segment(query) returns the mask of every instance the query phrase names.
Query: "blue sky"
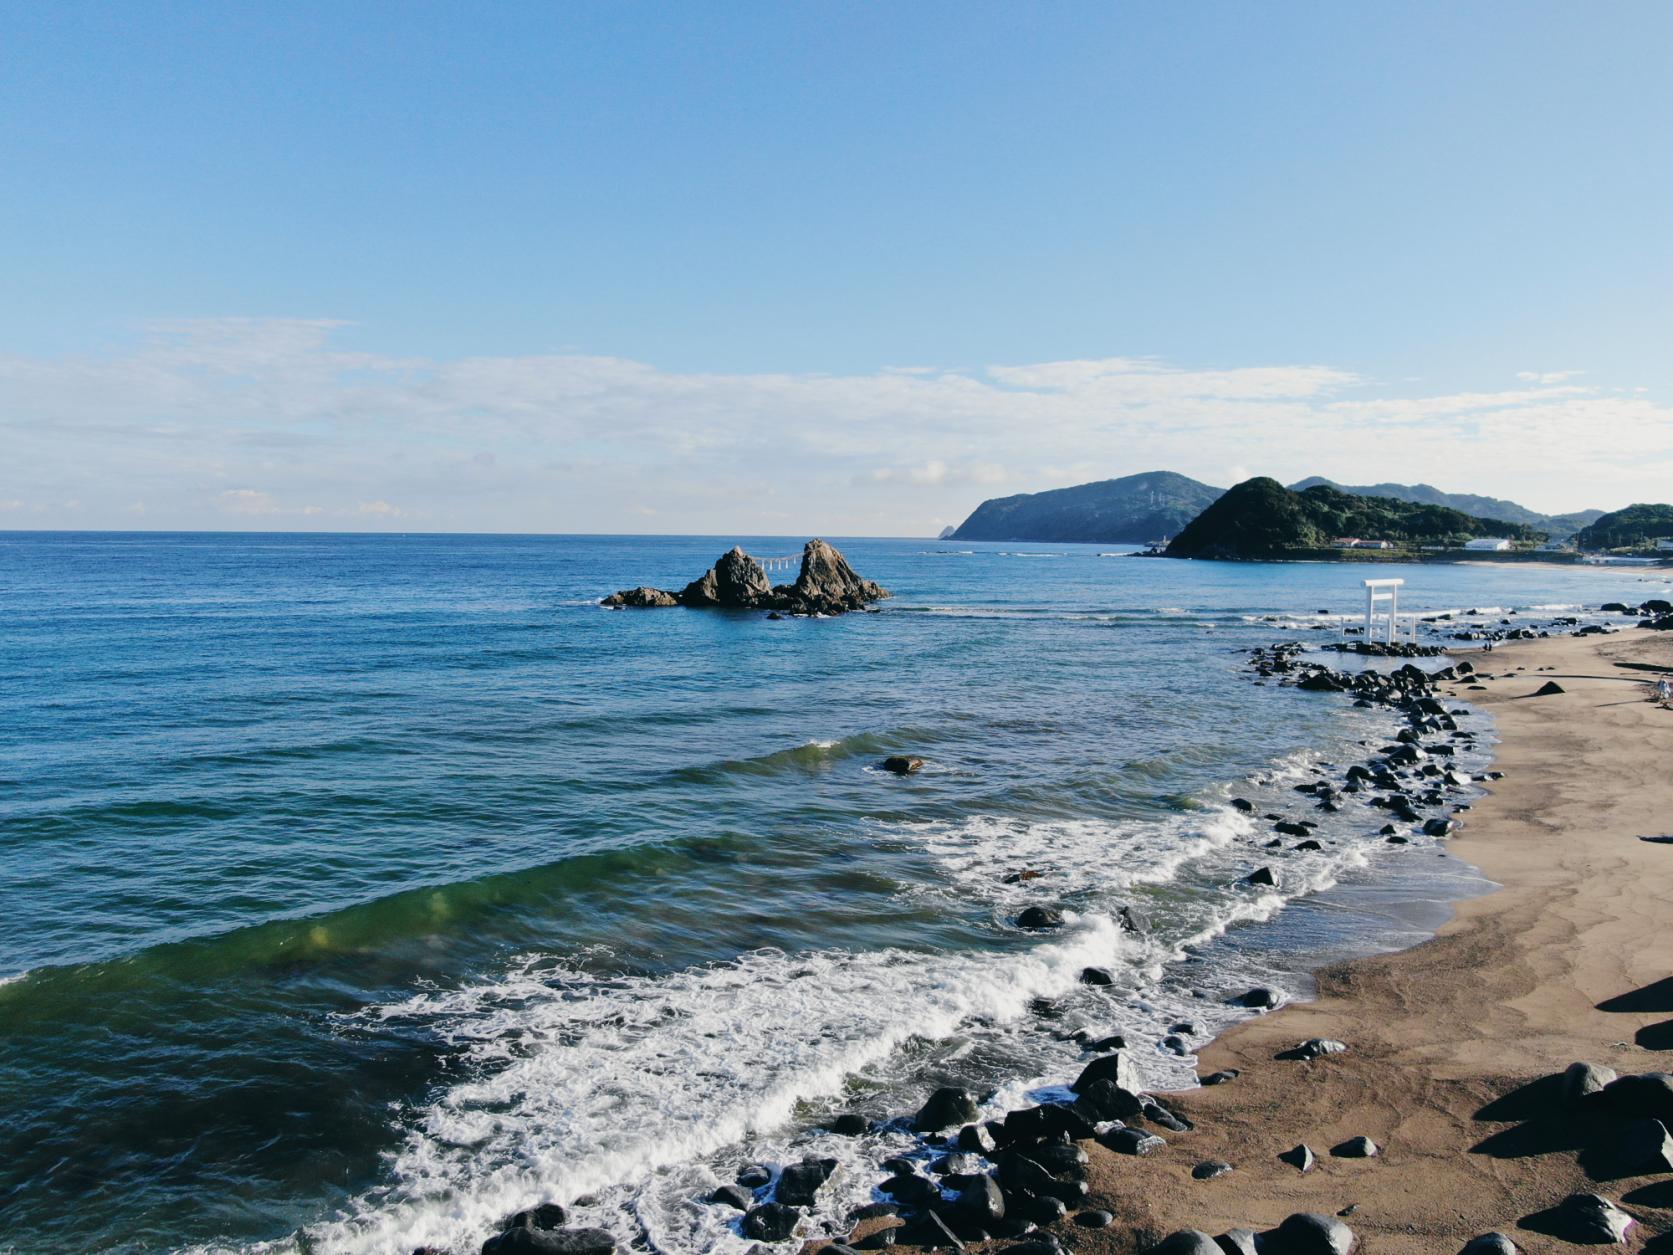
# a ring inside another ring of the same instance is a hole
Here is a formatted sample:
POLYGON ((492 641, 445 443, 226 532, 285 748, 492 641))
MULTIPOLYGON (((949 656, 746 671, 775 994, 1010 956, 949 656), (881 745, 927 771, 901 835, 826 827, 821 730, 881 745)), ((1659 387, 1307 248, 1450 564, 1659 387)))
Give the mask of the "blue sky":
POLYGON ((1673 7, 1645 4, 728 4, 0 4, 0 442, 0 526, 243 527, 921 533, 961 517, 983 497, 1163 466, 1223 484, 1245 473, 1419 479, 1562 510, 1673 496, 1673 7))

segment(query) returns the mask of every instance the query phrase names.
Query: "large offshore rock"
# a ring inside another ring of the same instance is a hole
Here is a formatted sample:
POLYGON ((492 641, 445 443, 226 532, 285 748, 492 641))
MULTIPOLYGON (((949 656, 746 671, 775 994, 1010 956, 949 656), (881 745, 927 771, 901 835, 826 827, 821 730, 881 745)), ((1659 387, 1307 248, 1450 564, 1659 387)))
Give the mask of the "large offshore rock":
POLYGON ((713 568, 687 586, 679 596, 680 604, 696 607, 751 608, 761 603, 772 591, 770 583, 762 567, 739 547, 735 546, 718 560, 713 568))

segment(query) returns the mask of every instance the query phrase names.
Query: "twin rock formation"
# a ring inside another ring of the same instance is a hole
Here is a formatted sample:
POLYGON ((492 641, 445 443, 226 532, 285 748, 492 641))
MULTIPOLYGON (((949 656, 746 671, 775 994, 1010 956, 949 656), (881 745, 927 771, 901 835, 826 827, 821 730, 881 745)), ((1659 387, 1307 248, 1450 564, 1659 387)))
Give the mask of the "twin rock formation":
POLYGON ((799 574, 794 584, 772 586, 760 564, 737 546, 722 556, 710 570, 676 594, 644 586, 614 593, 600 602, 605 607, 666 607, 756 609, 785 613, 831 615, 862 609, 870 602, 891 596, 875 582, 862 579, 833 546, 817 538, 805 545, 799 574))

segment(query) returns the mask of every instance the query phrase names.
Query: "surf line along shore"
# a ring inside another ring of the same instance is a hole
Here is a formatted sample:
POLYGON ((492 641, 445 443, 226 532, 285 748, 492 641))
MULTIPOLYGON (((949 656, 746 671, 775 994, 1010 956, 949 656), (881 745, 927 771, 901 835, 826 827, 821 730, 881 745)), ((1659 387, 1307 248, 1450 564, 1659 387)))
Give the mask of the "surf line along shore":
POLYGON ((1628 1075, 1659 1071, 1673 1060, 1673 936, 1673 845, 1638 839, 1673 833, 1673 712, 1647 701, 1646 673, 1616 663, 1673 665, 1673 640, 1661 633, 1629 632, 1604 637, 1550 638, 1507 645, 1480 663, 1494 678, 1449 685, 1450 695, 1490 711, 1501 735, 1494 765, 1506 774, 1472 809, 1452 850, 1502 887, 1461 903, 1434 938, 1407 951, 1330 966, 1317 972, 1317 998, 1244 1023, 1203 1049, 1198 1072, 1238 1071, 1231 1083, 1166 1096, 1168 1106, 1195 1123, 1155 1155, 1134 1159, 1088 1143, 1088 1205, 1113 1211, 1116 1224, 1074 1235, 1078 1252, 1131 1252, 1177 1230, 1269 1229, 1296 1212, 1345 1215, 1364 1251, 1454 1253, 1474 1236, 1498 1230, 1527 1252, 1573 1249, 1548 1211, 1576 1192, 1599 1193, 1635 1218, 1624 1243, 1633 1250, 1673 1244, 1673 1172, 1622 1177, 1607 1151, 1617 1121, 1579 1131, 1549 1077, 1582 1060, 1628 1075), (1313 1037, 1347 1042, 1348 1051, 1302 1062, 1275 1057, 1313 1037), (1363 1136, 1380 1152, 1370 1157, 1337 1157, 1330 1149, 1363 1136), (1303 1143, 1317 1155, 1305 1173, 1278 1156, 1303 1143), (1213 1160, 1233 1166, 1222 1175, 1198 1180, 1192 1168, 1213 1160), (1554 676, 1563 692, 1531 696, 1554 676))

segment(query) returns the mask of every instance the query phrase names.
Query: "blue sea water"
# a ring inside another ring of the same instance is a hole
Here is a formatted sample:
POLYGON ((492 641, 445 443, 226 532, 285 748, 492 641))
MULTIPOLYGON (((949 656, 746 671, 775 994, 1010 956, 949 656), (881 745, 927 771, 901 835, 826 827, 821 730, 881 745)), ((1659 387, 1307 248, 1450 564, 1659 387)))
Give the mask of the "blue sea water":
MULTIPOLYGON (((729 1211, 695 1202, 743 1163, 829 1152, 846 1163, 814 1225, 869 1196, 863 1162, 907 1141, 896 1131, 836 1139, 820 1123, 837 1110, 896 1116, 941 1082, 973 1084, 1001 1106, 1078 1068, 1073 1028, 1124 1032, 1147 1049, 1182 1016, 1208 1034, 1231 1019, 1223 995, 1260 982, 1299 992, 1319 959, 1411 940, 1472 880, 1430 842, 1394 849, 1371 835, 1385 817, 1344 811, 1317 854, 1266 851, 1267 827, 1228 808, 1233 794, 1294 811, 1293 782, 1388 737, 1389 715, 1249 679, 1244 651, 1279 638, 1336 639, 1316 615, 1359 608, 1359 567, 1146 561, 1087 546, 838 539, 854 566, 896 592, 879 614, 773 621, 755 613, 602 610, 596 599, 628 584, 683 585, 736 539, 757 554, 793 553, 799 538, 6 534, 0 546, 0 1250, 473 1251, 505 1213, 553 1197, 634 1244, 665 1252, 743 1251, 729 1211), (1014 928, 1015 913, 1035 902, 1065 907, 1070 926, 1043 936, 1014 928), (904 780, 875 767, 891 751, 922 754, 929 766, 904 780), (1263 861, 1282 868, 1276 891, 1238 883, 1263 861), (1149 917, 1143 936, 1116 927, 1122 905, 1149 917), (1087 964, 1110 967, 1113 987, 1081 986, 1087 964)), ((1407 607, 1534 623, 1579 607, 1666 594, 1666 579, 1632 572, 1428 565, 1403 569, 1407 607)), ((1190 1062, 1154 1051, 1157 1083, 1189 1083, 1190 1062)))

